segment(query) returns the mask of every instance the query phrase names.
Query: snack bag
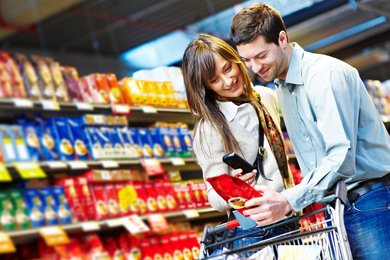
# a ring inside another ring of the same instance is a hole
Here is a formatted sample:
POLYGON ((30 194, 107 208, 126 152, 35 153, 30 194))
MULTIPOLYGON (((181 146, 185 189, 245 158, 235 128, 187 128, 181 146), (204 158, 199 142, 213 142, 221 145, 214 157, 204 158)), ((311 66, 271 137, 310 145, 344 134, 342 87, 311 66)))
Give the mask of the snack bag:
POLYGON ((18 62, 21 73, 24 80, 24 82, 28 96, 32 99, 37 100, 41 99, 42 97, 41 91, 39 86, 38 77, 36 73, 32 64, 25 54, 17 53, 16 52, 15 57, 18 62))
POLYGON ((61 71, 64 82, 68 92, 70 101, 83 101, 83 99, 79 90, 80 86, 79 85, 79 78, 78 73, 76 68, 72 67, 60 67, 61 71))
POLYGON ((7 92, 10 91, 8 94, 9 97, 21 98, 25 98, 28 96, 27 95, 21 74, 19 68, 14 60, 8 52, 0 52, 0 62, 4 64, 4 67, 7 74, 7 79, 11 80, 6 83, 11 85, 7 85, 7 92))
POLYGON ((62 78, 61 68, 58 62, 54 61, 53 59, 47 58, 47 63, 50 69, 53 81, 55 88, 55 94, 58 101, 60 101, 69 102, 70 100, 67 88, 66 87, 63 77, 62 78))
POLYGON ((54 84, 52 76, 50 72, 50 69, 44 57, 37 56, 33 55, 31 58, 35 67, 38 77, 39 83, 41 88, 42 98, 44 99, 56 101, 55 85, 54 84))
POLYGON ((253 187, 244 181, 238 178, 231 176, 227 174, 223 174, 221 175, 207 178, 206 181, 208 181, 214 189, 232 208, 237 209, 241 214, 244 209, 244 205, 246 201, 252 198, 258 197, 262 196, 262 193, 253 188, 253 187))

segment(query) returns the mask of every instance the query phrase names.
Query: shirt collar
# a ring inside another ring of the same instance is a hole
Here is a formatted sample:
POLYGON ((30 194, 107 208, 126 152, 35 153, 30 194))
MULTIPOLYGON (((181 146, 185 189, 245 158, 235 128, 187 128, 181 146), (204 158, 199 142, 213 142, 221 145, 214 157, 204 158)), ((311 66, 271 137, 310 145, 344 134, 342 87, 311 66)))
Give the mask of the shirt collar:
POLYGON ((231 122, 235 117, 237 115, 238 109, 239 106, 235 105, 233 102, 229 101, 217 101, 217 103, 219 107, 220 110, 225 117, 228 122, 231 122))
POLYGON ((301 61, 304 55, 304 51, 303 48, 296 43, 292 43, 293 47, 293 53, 292 53, 285 81, 284 80, 276 79, 274 80, 275 84, 280 85, 280 84, 285 85, 293 84, 294 85, 302 85, 303 81, 301 71, 301 61))

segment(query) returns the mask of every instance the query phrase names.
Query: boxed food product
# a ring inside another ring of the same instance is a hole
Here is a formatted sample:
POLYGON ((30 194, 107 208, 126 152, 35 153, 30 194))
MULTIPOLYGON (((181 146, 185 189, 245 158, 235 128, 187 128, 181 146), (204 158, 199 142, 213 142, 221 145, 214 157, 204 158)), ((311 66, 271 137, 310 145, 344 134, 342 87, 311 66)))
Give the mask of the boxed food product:
POLYGON ((52 188, 54 196, 57 205, 57 210, 58 220, 59 224, 68 224, 72 223, 72 215, 69 204, 65 195, 65 192, 63 187, 59 186, 52 187, 52 188))
POLYGON ((6 162, 10 162, 17 161, 17 154, 16 149, 13 144, 13 140, 11 134, 8 129, 9 126, 4 125, 0 125, 0 130, 1 146, 3 153, 5 163, 6 162))
POLYGON ((135 153, 137 158, 143 157, 142 144, 141 144, 139 132, 137 128, 128 128, 128 135, 130 139, 131 140, 133 141, 133 145, 135 153))
POLYGON ((32 228, 44 226, 45 224, 45 217, 44 213, 45 211, 44 204, 41 198, 37 189, 32 188, 28 188, 25 192, 25 199, 27 206, 31 223, 32 228))
POLYGON ((126 158, 136 158, 138 157, 135 150, 134 143, 134 142, 128 131, 128 129, 125 125, 125 127, 116 127, 115 129, 117 132, 118 137, 121 143, 123 148, 124 154, 123 156, 126 158))
POLYGON ((52 160, 58 160, 59 158, 55 140, 55 132, 53 132, 53 128, 46 121, 41 118, 36 118, 35 120, 37 123, 38 127, 40 127, 40 131, 36 131, 38 135, 38 136, 45 160, 51 161, 52 160))
POLYGON ((22 98, 26 98, 28 96, 27 95, 23 81, 19 68, 9 52, 0 51, 0 62, 4 64, 5 71, 9 80, 6 84, 6 88, 7 92, 10 91, 12 92, 8 93, 8 97, 22 98))
POLYGON ((46 225, 54 225, 58 224, 58 208, 59 206, 55 198, 52 190, 51 187, 47 187, 38 189, 41 199, 43 206, 43 211, 46 222, 46 225))
POLYGON ((83 77, 79 79, 78 84, 79 88, 78 89, 80 94, 82 98, 82 101, 89 103, 93 103, 93 99, 92 94, 89 87, 90 83, 89 83, 91 79, 85 78, 87 77, 83 77))
POLYGON ((89 126, 85 128, 85 130, 88 142, 89 151, 91 151, 91 154, 93 159, 97 159, 104 158, 103 147, 100 141, 99 134, 96 128, 94 127, 89 127, 89 126))
POLYGON ((110 103, 110 89, 108 83, 104 74, 101 74, 97 73, 86 77, 91 77, 90 81, 90 90, 92 93, 93 101, 96 103, 110 103))
POLYGON ((17 53, 16 52, 15 57, 18 62, 21 73, 22 76, 24 80, 24 84, 29 98, 36 100, 41 99, 42 97, 37 75, 32 64, 25 54, 17 53))
MULTIPOLYGON (((65 196, 70 207, 72 217, 76 220, 81 221, 83 221, 87 219, 86 215, 84 212, 84 208, 82 204, 82 200, 81 196, 82 195, 77 192, 75 181, 73 178, 69 177, 65 178, 63 178, 56 181, 56 184, 61 186, 62 188, 63 186, 65 196)), ((61 202, 61 197, 60 200, 61 202)))
POLYGON ((59 152, 59 158, 62 160, 74 160, 75 158, 75 152, 73 144, 74 142, 68 123, 68 119, 59 117, 57 118, 52 118, 48 119, 48 122, 51 126, 55 134, 57 149, 59 152))
POLYGON ((9 197, 11 200, 13 204, 13 206, 15 210, 15 217, 17 228, 18 229, 26 229, 30 228, 30 220, 28 215, 29 215, 26 203, 24 199, 23 193, 21 189, 9 189, 7 192, 9 197))
POLYGON ((162 148, 165 152, 165 156, 167 157, 171 157, 176 156, 176 153, 175 148, 173 144, 173 141, 168 124, 163 122, 157 122, 155 125, 156 135, 157 133, 158 142, 161 146, 162 148))
POLYGON ((12 92, 12 86, 11 77, 8 72, 5 65, 1 59, 0 60, 0 97, 3 98, 7 98, 12 97, 13 93, 12 92))
POLYGON ((12 125, 7 129, 9 130, 13 145, 14 145, 17 156, 17 160, 20 161, 31 161, 31 158, 29 154, 25 140, 23 135, 23 131, 21 126, 12 125))
POLYGON ((157 212, 159 210, 157 202, 157 194, 155 189, 152 183, 144 183, 144 188, 146 195, 146 203, 148 211, 148 212, 153 213, 157 212))
POLYGON ((92 190, 90 190, 89 184, 87 178, 83 176, 79 176, 75 178, 75 183, 76 191, 80 199, 82 207, 83 207, 83 211, 85 215, 86 220, 93 220, 97 219, 95 208, 95 204, 93 198, 92 190))
POLYGON ((109 95, 110 103, 113 104, 123 104, 127 103, 125 100, 124 96, 123 98, 121 87, 116 78, 115 74, 111 73, 108 73, 104 75, 106 79, 109 87, 109 95))
POLYGON ((152 149, 153 145, 152 140, 149 129, 143 128, 139 128, 138 131, 139 138, 142 151, 143 157, 149 158, 154 156, 153 150, 152 149))
POLYGON ((60 101, 69 102, 70 100, 67 87, 66 88, 65 82, 62 76, 61 68, 60 64, 52 59, 48 58, 47 57, 47 62, 50 69, 53 81, 55 88, 55 94, 58 101, 60 101))
POLYGON ((1 223, 0 224, 1 230, 6 231, 11 231, 16 229, 16 225, 15 210, 12 202, 10 198, 6 192, 2 191, 0 191, 0 219, 1 223))
POLYGON ((71 134, 73 138, 73 145, 75 153, 75 158, 79 160, 87 160, 91 159, 91 157, 90 152, 87 145, 87 138, 84 129, 83 120, 80 118, 67 118, 67 122, 70 129, 71 134))
POLYGON ((130 183, 134 188, 136 192, 137 196, 137 198, 136 202, 132 203, 130 206, 131 211, 138 214, 142 214, 140 215, 147 213, 148 209, 146 202, 147 200, 147 195, 144 190, 143 185, 141 182, 135 181, 133 184, 130 183))
POLYGON ((79 78, 78 73, 76 68, 72 67, 61 67, 61 72, 65 85, 67 88, 67 93, 68 91, 70 101, 83 101, 83 99, 80 91, 79 90, 79 78))
POLYGON ((108 197, 105 188, 102 184, 95 183, 95 184, 91 186, 90 185, 93 202, 93 206, 95 211, 95 216, 97 220, 105 219, 109 217, 108 201, 108 197))
POLYGON ((41 90, 43 100, 44 99, 56 101, 56 98, 55 87, 48 63, 44 57, 34 55, 32 56, 31 57, 31 61, 32 59, 35 69, 35 70, 38 76, 39 83, 41 90))
POLYGON ((28 151, 31 160, 36 161, 40 161, 44 159, 43 150, 42 152, 40 141, 39 143, 39 138, 40 134, 39 131, 42 131, 41 130, 36 123, 22 119, 23 120, 18 120, 18 124, 22 126, 24 138, 28 151))
POLYGON ((181 155, 184 157, 189 157, 193 155, 192 138, 187 124, 182 123, 178 123, 177 126, 179 133, 180 145, 181 143, 182 151, 183 151, 181 155))
POLYGON ((120 215, 120 211, 118 195, 118 191, 116 188, 114 183, 109 183, 111 184, 106 184, 104 185, 106 192, 107 196, 107 200, 109 217, 117 217, 120 215))

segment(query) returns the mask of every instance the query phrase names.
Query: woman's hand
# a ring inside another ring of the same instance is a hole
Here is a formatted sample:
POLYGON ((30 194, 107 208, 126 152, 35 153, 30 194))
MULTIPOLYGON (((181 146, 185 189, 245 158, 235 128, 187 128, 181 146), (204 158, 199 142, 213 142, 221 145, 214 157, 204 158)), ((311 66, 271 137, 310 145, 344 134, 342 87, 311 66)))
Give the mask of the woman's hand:
POLYGON ((255 185, 257 170, 254 170, 251 172, 243 174, 242 169, 234 169, 231 173, 232 176, 237 177, 246 182, 250 185, 253 186, 255 185))

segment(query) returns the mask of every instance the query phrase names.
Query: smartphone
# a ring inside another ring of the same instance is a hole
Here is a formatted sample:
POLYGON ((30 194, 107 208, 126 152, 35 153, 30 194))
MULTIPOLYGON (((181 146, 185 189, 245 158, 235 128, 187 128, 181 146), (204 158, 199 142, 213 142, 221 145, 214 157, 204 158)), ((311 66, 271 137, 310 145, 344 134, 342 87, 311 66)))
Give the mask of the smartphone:
POLYGON ((234 153, 225 154, 222 159, 223 161, 224 162, 232 168, 235 169, 242 169, 243 173, 243 174, 248 173, 253 171, 254 167, 248 162, 240 156, 237 154, 233 152, 234 153))

